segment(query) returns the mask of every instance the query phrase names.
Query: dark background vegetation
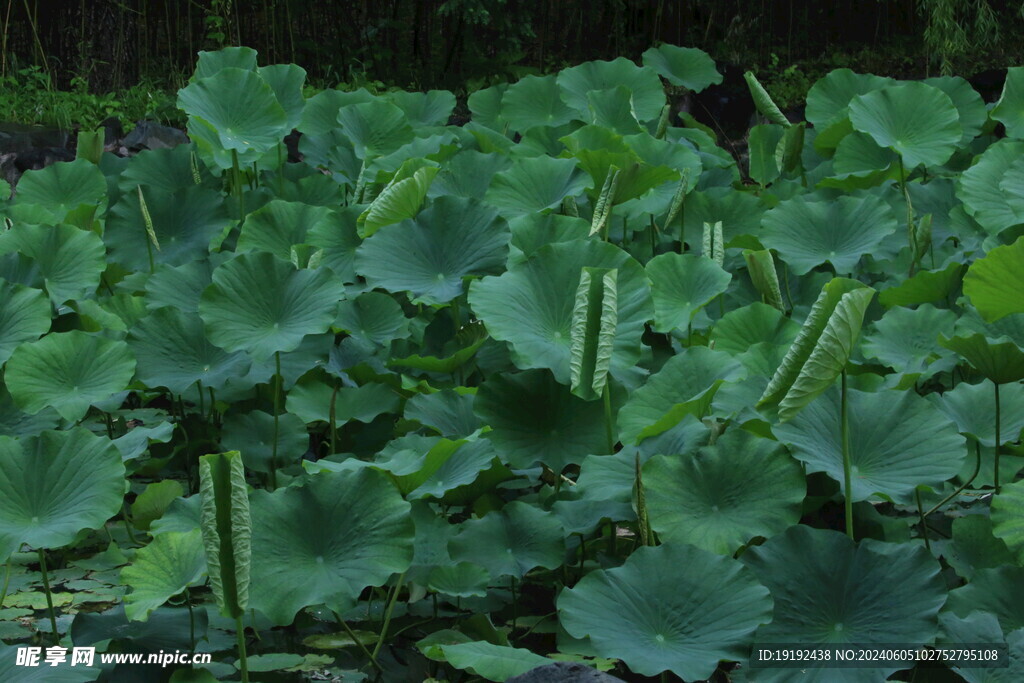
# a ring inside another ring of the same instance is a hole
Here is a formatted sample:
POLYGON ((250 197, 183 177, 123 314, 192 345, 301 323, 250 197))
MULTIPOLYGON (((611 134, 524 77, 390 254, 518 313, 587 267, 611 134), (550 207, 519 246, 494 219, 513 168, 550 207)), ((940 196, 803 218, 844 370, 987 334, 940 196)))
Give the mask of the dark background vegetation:
POLYGON ((7 89, 33 87, 95 97, 141 86, 149 92, 180 88, 193 70, 196 51, 233 44, 255 47, 264 63, 294 62, 304 67, 315 86, 442 88, 462 92, 531 73, 551 71, 587 60, 626 56, 632 58, 659 41, 705 49, 720 63, 754 69, 783 106, 798 103, 816 78, 839 66, 906 78, 949 73, 968 76, 983 70, 1024 63, 1024 3, 1001 0, 453 0, 8 0, 0 3, 2 34, 0 74, 7 89))

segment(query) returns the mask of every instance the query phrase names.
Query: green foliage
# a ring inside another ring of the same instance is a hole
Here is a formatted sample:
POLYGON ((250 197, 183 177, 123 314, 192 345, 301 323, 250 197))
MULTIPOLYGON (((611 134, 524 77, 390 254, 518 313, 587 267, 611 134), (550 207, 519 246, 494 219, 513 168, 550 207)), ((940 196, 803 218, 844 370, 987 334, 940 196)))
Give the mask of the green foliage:
MULTIPOLYGON (((704 53, 661 45, 643 59, 592 62, 474 93, 466 126, 446 125, 456 102, 453 92, 304 92, 304 71, 290 64, 259 67, 256 52, 242 47, 202 53, 192 81, 181 89, 193 143, 120 161, 89 156, 28 173, 2 209, 9 222, 0 238, 0 559, 4 560, 0 638, 20 646, 34 638, 23 622, 73 648, 209 650, 217 660, 201 672, 176 667, 172 680, 248 679, 248 669, 284 677, 317 671, 342 679, 506 679, 555 660, 581 661, 622 675, 718 679, 739 671, 776 681, 750 657, 757 643, 929 643, 969 637, 1009 643, 1012 672, 1021 654, 1022 509, 1020 440, 1024 417, 1024 314, 1021 310, 1022 143, 989 136, 994 119, 1015 136, 1018 76, 990 112, 965 81, 949 77, 911 84, 837 69, 808 89, 807 121, 784 125, 764 88, 749 80, 760 107, 777 121, 751 131, 751 167, 743 169, 706 134, 663 116, 666 87, 707 87, 717 75, 704 53), (283 163, 282 139, 294 124, 303 131, 303 163, 283 163), (258 634, 260 655, 245 656, 258 634)), ((500 2, 446 3, 446 10, 479 28, 500 2)), ((909 666, 884 662, 848 680, 877 680, 909 666)), ((223 28, 225 40, 239 27, 223 3, 223 28)))

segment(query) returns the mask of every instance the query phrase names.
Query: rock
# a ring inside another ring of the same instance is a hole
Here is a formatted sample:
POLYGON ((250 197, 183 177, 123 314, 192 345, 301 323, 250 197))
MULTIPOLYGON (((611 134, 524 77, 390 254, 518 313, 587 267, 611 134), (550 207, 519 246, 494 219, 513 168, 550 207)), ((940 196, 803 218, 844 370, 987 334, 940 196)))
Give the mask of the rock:
POLYGON ((120 139, 124 137, 124 130, 121 122, 118 117, 110 116, 99 124, 104 130, 104 145, 109 147, 117 144, 120 139))
POLYGON ((0 153, 20 153, 38 147, 48 147, 55 148, 66 147, 70 138, 67 132, 40 126, 31 126, 13 123, 0 123, 0 153))
POLYGON ((181 130, 148 121, 137 121, 133 130, 124 137, 122 144, 130 151, 139 151, 145 149, 149 150, 170 148, 181 144, 185 144, 189 142, 187 135, 181 130))
POLYGON ((506 683, 625 683, 620 679, 577 662, 555 662, 555 663, 538 667, 519 675, 507 679, 506 683))
POLYGON ((74 153, 65 148, 59 147, 41 147, 30 149, 19 153, 14 162, 17 169, 21 172, 29 170, 39 170, 53 163, 61 161, 73 161, 75 157, 74 153))

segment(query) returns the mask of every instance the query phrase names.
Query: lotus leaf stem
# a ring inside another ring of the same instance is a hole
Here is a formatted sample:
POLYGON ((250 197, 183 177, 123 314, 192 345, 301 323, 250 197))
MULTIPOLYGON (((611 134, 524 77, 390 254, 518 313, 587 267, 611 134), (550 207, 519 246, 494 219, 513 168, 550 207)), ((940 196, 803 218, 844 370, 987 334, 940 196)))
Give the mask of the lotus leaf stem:
POLYGON ((40 548, 37 550, 40 563, 40 567, 46 600, 53 633, 53 641, 56 646, 60 641, 56 620, 55 613, 45 557, 44 549, 40 548))
POLYGON ((604 415, 608 453, 613 455, 615 445, 614 430, 612 418, 612 409, 610 393, 610 383, 606 382, 603 391, 604 415))
POLYGON ((9 583, 11 572, 11 565, 13 560, 13 556, 9 557, 5 565, 5 572, 3 584, 0 587, 0 609, 2 609, 9 585, 9 583))
POLYGON ((975 471, 969 479, 957 489, 924 514, 924 518, 929 516, 958 495, 970 485, 979 474, 981 465, 981 450, 979 441, 975 441, 976 461, 975 471))
POLYGON ((915 488, 915 493, 916 503, 921 523, 921 533, 926 549, 931 550, 928 534, 928 528, 924 514, 921 499, 920 490, 915 488))
POLYGON ((402 572, 399 576, 389 601, 386 607, 379 637, 372 653, 372 660, 376 658, 386 638, 388 629, 392 616, 393 610, 404 581, 405 572, 402 572))
POLYGON ((244 626, 241 615, 236 617, 236 626, 237 646, 239 658, 239 667, 242 683, 248 683, 249 679, 248 674, 244 626))
POLYGON ((272 452, 270 466, 270 484, 271 490, 276 489, 276 479, 277 457, 279 434, 279 424, 280 398, 282 387, 282 381, 280 359, 280 351, 275 352, 275 378, 273 402, 273 433, 272 452))

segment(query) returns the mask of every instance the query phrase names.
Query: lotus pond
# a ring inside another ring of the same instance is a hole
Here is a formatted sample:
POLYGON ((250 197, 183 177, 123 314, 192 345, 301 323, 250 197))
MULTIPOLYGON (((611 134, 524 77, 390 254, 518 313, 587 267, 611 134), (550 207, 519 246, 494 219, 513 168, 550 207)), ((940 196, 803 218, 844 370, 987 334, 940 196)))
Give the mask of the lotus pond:
POLYGON ((626 680, 805 681, 1024 681, 1024 450, 1024 67, 1011 68, 1000 100, 989 105, 960 77, 905 82, 839 69, 816 83, 808 95, 805 121, 789 122, 752 75, 747 79, 760 116, 740 164, 704 126, 675 111, 666 93, 699 92, 722 78, 701 51, 662 45, 634 61, 593 62, 472 93, 467 125, 448 125, 457 100, 450 92, 302 92, 305 72, 295 65, 262 66, 245 47, 200 54, 194 78, 178 94, 192 143, 118 159, 82 136, 77 160, 25 173, 3 211, 0 256, 0 681, 426 680, 502 681, 555 661, 580 662, 626 680), (775 644, 1000 644, 1007 667, 968 666, 770 669, 750 665, 754 647, 775 644), (120 664, 18 666, 17 648, 57 645, 107 653, 210 652, 209 665, 160 667, 120 664), (302 163, 288 163, 283 138, 297 128, 302 163))

